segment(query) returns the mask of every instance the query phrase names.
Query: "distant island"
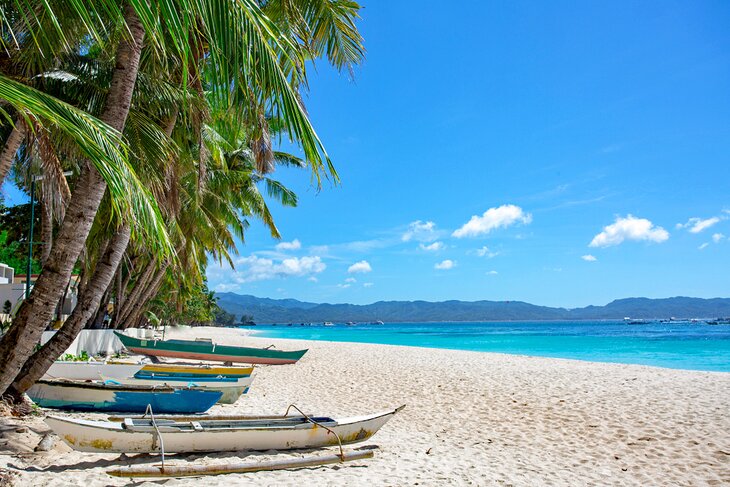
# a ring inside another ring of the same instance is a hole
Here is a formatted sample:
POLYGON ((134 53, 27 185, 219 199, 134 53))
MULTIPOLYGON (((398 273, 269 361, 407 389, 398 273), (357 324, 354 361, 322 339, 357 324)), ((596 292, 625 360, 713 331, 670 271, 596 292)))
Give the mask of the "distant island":
POLYGON ((216 293, 219 306, 239 320, 243 317, 260 324, 275 323, 355 322, 427 322, 450 321, 531 321, 554 320, 608 320, 629 318, 636 319, 668 319, 713 318, 730 316, 730 298, 715 298, 709 299, 685 297, 675 297, 659 299, 641 298, 618 299, 604 306, 591 306, 571 309, 541 306, 519 301, 480 301, 468 302, 455 300, 439 302, 415 301, 381 301, 366 305, 314 303, 288 299, 272 299, 232 293, 216 293))

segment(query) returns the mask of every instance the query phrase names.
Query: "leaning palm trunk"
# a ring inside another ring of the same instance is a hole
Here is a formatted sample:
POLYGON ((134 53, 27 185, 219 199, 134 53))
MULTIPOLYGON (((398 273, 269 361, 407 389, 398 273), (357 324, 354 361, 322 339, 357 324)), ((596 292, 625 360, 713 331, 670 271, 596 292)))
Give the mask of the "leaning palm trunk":
POLYGON ((95 270, 71 315, 61 328, 53 337, 28 359, 13 383, 12 388, 19 393, 23 393, 45 374, 54 361, 68 348, 88 322, 93 318, 100 305, 103 296, 110 285, 129 242, 130 236, 130 227, 125 225, 116 232, 96 266, 95 270))
MULTIPOLYGON (((43 331, 51 319, 57 304, 61 298, 75 263, 85 243, 107 185, 97 170, 89 163, 79 179, 46 266, 36 282, 30 296, 20 308, 12 326, 0 342, 0 394, 4 393, 31 354, 43 331)), ((104 111, 100 119, 121 132, 125 125, 136 81, 144 36, 144 29, 133 7, 125 5, 124 15, 131 37, 122 39, 117 50, 116 63, 104 111)))
POLYGON ((156 296, 162 284, 162 281, 165 276, 168 267, 168 263, 163 263, 150 283, 140 297, 136 303, 131 314, 127 319, 124 328, 131 326, 139 321, 146 305, 150 300, 156 296))
POLYGON ((124 298, 124 301, 115 312, 114 319, 115 327, 119 328, 132 313, 133 310, 150 281, 153 279, 153 274, 157 264, 157 260, 153 258, 148 263, 146 267, 134 284, 132 289, 128 296, 124 298))
POLYGON ((0 155, 0 185, 3 182, 11 167, 16 154, 26 134, 26 128, 24 123, 20 118, 14 121, 14 127, 7 139, 0 155))
POLYGON ((40 259, 41 267, 45 266, 50 255, 53 239, 53 203, 51 199, 45 197, 40 201, 41 219, 41 237, 42 245, 40 259))

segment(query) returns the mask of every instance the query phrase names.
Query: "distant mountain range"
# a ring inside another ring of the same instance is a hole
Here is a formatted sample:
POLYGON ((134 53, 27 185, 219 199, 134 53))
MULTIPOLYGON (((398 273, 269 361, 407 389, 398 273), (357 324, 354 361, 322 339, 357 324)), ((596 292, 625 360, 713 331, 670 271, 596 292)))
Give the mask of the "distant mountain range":
POLYGON ((269 323, 364 322, 377 321, 392 322, 485 321, 577 320, 622 319, 627 316, 635 319, 686 318, 713 318, 730 316, 730 298, 718 298, 708 299, 684 297, 676 297, 660 299, 630 298, 616 300, 604 306, 591 306, 571 309, 540 306, 518 301, 477 301, 473 302, 455 301, 434 302, 420 301, 381 301, 366 305, 340 304, 323 304, 304 302, 293 299, 272 299, 232 293, 216 293, 220 307, 235 315, 238 321, 242 315, 251 315, 256 323, 269 323))

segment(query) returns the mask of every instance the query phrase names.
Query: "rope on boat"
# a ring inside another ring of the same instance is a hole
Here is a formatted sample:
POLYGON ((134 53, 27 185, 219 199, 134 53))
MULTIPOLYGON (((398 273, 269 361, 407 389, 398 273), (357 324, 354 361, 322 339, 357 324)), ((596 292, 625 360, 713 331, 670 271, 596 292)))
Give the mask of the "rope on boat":
POLYGON ((284 415, 285 417, 288 416, 290 409, 293 408, 299 412, 306 420, 316 425, 325 429, 329 432, 333 434, 336 438, 338 442, 340 452, 339 456, 342 462, 346 461, 345 460, 345 456, 340 436, 333 430, 325 425, 314 420, 310 417, 304 413, 294 404, 290 404, 287 409, 284 415))
MULTIPOLYGON (((160 446, 162 467, 161 469, 164 474, 165 468, 165 457, 164 442, 155 420, 155 419, 151 404, 148 404, 145 411, 144 415, 141 417, 144 418, 149 413, 151 420, 153 426, 157 435, 157 439, 159 440, 160 446)), ((153 438, 152 448, 155 449, 155 438, 153 438)))

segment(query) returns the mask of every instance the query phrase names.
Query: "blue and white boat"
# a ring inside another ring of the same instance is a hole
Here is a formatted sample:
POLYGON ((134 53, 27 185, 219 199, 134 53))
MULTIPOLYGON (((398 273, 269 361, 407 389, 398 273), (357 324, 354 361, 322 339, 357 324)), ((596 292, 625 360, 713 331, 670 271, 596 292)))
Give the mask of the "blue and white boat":
POLYGON ((61 380, 40 380, 27 391, 28 395, 38 406, 64 410, 118 412, 144 412, 150 404, 154 412, 161 414, 179 414, 204 413, 222 397, 222 392, 191 387, 179 387, 117 384, 108 382, 84 382, 61 380))

